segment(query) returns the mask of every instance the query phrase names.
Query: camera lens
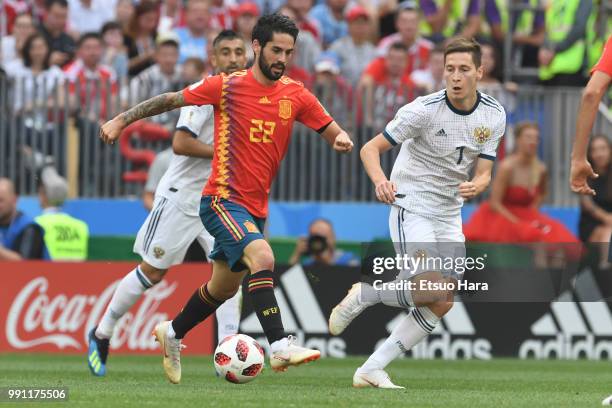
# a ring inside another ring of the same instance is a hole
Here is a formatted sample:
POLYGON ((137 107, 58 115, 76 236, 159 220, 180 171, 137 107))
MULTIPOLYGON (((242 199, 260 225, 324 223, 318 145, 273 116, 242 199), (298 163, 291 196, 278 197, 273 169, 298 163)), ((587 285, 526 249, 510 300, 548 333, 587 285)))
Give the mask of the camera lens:
POLYGON ((327 242, 325 236, 315 235, 311 235, 308 240, 308 253, 311 255, 318 255, 327 249, 327 242))

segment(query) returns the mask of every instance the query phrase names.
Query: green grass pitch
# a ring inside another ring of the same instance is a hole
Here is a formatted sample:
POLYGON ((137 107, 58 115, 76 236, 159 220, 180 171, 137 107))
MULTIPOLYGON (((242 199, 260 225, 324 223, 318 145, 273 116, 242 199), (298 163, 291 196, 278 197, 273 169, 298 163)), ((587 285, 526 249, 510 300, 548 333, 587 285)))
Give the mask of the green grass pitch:
MULTIPOLYGON (((60 403, 43 403, 43 407, 60 406, 105 407, 232 407, 438 407, 592 407, 600 405, 602 399, 612 393, 612 366, 607 362, 575 361, 524 361, 499 359, 490 361, 399 360, 390 365, 388 372, 397 384, 406 386, 406 390, 352 389, 351 380, 355 368, 363 362, 365 358, 325 359, 278 374, 268 368, 253 382, 243 385, 231 384, 215 376, 211 357, 183 357, 183 382, 179 385, 168 384, 161 366, 161 356, 110 356, 107 377, 97 379, 89 373, 84 356, 17 354, 0 354, 0 387, 14 386, 33 387, 69 387, 69 401, 60 403)), ((19 407, 42 405, 19 403, 19 407)), ((0 402, 0 407, 12 405, 0 402)))

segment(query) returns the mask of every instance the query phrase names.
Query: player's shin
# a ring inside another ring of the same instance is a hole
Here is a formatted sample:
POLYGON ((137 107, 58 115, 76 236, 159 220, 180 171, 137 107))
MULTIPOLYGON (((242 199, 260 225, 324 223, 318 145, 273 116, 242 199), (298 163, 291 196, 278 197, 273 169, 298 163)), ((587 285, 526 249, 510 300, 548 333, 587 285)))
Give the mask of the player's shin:
POLYGON ((109 339, 112 335, 117 322, 138 300, 143 293, 155 284, 145 275, 140 266, 138 266, 123 278, 117 287, 109 304, 95 332, 95 336, 100 339, 109 339))
POLYGON ((389 363, 398 357, 404 352, 408 351, 434 330, 440 319, 429 307, 422 306, 413 309, 393 330, 391 334, 379 348, 374 352, 360 369, 366 372, 385 368, 389 363))
POLYGON ((169 336, 177 339, 181 339, 193 328, 213 313, 223 302, 223 300, 217 300, 210 294, 207 287, 208 282, 196 290, 180 313, 173 319, 171 326, 174 332, 174 336, 169 336))
POLYGON ((412 293, 410 289, 407 285, 407 280, 398 280, 391 282, 387 287, 391 288, 393 289, 382 288, 377 290, 380 302, 388 306, 403 308, 407 309, 414 306, 414 302, 412 297, 412 293))
POLYGON ((275 345, 273 343, 284 338, 285 334, 280 311, 274 292, 274 285, 273 272, 270 270, 264 270, 250 275, 248 282, 248 291, 251 298, 252 304, 269 343, 274 351, 275 345))

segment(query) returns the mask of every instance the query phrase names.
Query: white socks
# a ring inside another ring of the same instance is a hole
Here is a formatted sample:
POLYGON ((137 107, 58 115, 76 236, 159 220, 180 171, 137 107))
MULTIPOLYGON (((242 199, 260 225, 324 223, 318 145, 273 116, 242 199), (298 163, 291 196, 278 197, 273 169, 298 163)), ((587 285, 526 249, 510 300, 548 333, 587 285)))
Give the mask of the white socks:
MULTIPOLYGON (((389 306, 407 309, 414 306, 411 292, 407 289, 403 290, 399 289, 376 289, 371 285, 361 282, 361 290, 360 303, 373 304, 382 303, 389 306)), ((398 284, 408 281, 404 280, 396 280, 389 283, 398 284)))
POLYGON ((393 330, 391 334, 385 341, 368 359, 357 371, 367 372, 380 369, 384 369, 391 361, 410 349, 433 331, 440 319, 427 307, 419 307, 413 309, 393 330))
POLYGON ((173 339, 177 338, 176 337, 176 333, 173 328, 172 323, 172 321, 170 321, 170 323, 168 326, 167 334, 168 338, 173 339))
POLYGON ((238 332, 240 322, 241 312, 242 292, 240 288, 237 293, 231 298, 226 300, 222 305, 218 307, 215 313, 217 321, 218 333, 218 343, 219 343, 228 336, 239 333, 238 332))
POLYGON ((371 285, 364 282, 361 282, 359 302, 362 304, 375 304, 380 303, 381 299, 380 298, 380 291, 374 289, 371 285))
POLYGON ((109 339, 112 335, 117 322, 137 301, 143 293, 153 285, 138 266, 123 278, 117 287, 109 304, 96 330, 95 335, 100 339, 109 339))
POLYGON ((270 344, 271 353, 275 353, 276 352, 281 351, 288 347, 288 339, 289 338, 285 337, 281 339, 274 342, 270 344))

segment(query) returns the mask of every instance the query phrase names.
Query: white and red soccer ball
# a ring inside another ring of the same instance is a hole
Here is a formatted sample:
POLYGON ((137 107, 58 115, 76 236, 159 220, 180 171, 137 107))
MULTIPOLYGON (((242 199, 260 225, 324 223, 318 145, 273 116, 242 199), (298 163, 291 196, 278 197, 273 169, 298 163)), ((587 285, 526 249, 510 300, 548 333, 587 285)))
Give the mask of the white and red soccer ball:
POLYGON ((260 374, 264 366, 264 349, 252 338, 243 334, 236 334, 227 337, 218 345, 214 353, 214 362, 215 368, 218 374, 230 382, 239 384, 246 383, 251 381, 260 374))

